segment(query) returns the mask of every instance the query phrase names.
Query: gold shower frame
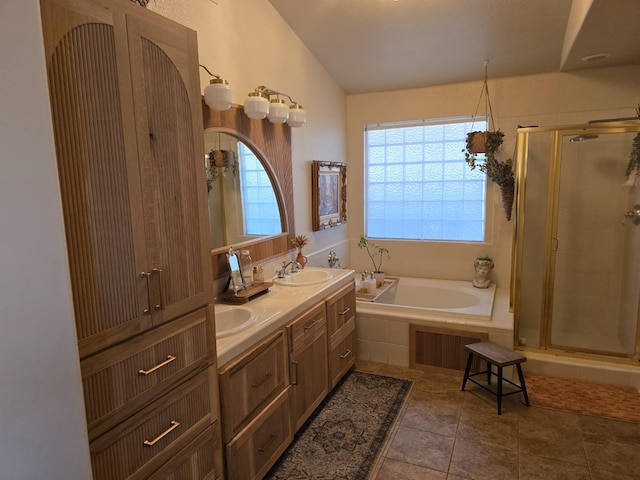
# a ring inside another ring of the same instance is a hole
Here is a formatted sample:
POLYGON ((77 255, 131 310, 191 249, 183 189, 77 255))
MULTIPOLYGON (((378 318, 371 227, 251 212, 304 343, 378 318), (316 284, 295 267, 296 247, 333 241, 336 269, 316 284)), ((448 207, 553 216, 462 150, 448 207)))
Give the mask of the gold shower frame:
POLYGON ((553 352, 554 355, 577 358, 605 360, 612 363, 619 363, 639 366, 640 356, 640 307, 637 318, 635 354, 626 355, 614 352, 583 349, 579 351, 575 348, 561 350, 562 346, 555 345, 551 349, 551 311, 553 304, 553 281, 555 276, 554 237, 557 233, 557 209, 552 207, 557 205, 559 194, 559 171, 563 136, 574 136, 588 133, 595 134, 628 133, 640 132, 640 120, 621 120, 604 122, 543 127, 526 127, 518 128, 517 135, 515 170, 516 178, 511 271, 510 306, 514 316, 514 345, 517 350, 545 353, 553 352), (524 201, 526 190, 527 165, 529 146, 529 134, 547 132, 553 135, 550 154, 549 188, 548 192, 545 231, 554 233, 545 236, 543 285, 539 347, 518 346, 520 291, 522 276, 522 271, 524 212, 524 201))

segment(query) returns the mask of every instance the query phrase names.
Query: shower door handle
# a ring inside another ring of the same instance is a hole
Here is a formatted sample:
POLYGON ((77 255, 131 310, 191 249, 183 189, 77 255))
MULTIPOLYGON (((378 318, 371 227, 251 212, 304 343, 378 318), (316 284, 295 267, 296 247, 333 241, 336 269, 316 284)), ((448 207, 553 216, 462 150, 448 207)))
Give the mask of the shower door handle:
POLYGON ((629 211, 624 214, 625 218, 630 218, 633 224, 636 225, 640 224, 640 204, 637 204, 632 207, 632 210, 629 211))
POLYGON ((554 251, 558 251, 559 247, 559 237, 554 237, 555 243, 554 247, 554 251))

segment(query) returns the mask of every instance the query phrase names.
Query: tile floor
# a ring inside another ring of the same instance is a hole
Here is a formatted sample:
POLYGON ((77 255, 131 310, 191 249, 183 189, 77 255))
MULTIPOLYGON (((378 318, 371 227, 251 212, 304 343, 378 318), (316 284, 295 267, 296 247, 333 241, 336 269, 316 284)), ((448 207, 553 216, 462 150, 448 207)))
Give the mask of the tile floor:
POLYGON ((640 424, 617 421, 604 418, 580 415, 536 407, 527 407, 521 402, 519 394, 503 398, 503 415, 497 416, 495 397, 469 382, 464 393, 461 389, 462 372, 438 370, 424 372, 369 362, 357 361, 357 370, 410 379, 415 381, 403 409, 390 434, 370 478, 374 480, 458 480, 462 479, 489 480, 539 479, 548 480, 617 480, 640 479, 640 424))

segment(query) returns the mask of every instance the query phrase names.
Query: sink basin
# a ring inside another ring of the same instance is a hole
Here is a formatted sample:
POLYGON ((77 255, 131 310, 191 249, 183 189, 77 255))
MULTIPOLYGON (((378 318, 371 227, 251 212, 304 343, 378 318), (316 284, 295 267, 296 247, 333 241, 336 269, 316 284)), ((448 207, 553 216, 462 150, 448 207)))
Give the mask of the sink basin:
POLYGON ((219 338, 228 336, 239 332, 246 328, 250 327, 255 321, 257 317, 257 313, 252 308, 241 306, 215 305, 215 315, 216 337, 219 338))
POLYGON ((328 281, 332 276, 330 271, 326 269, 304 269, 306 270, 301 270, 284 278, 275 278, 274 283, 285 286, 292 286, 294 287, 312 285, 322 283, 328 281))

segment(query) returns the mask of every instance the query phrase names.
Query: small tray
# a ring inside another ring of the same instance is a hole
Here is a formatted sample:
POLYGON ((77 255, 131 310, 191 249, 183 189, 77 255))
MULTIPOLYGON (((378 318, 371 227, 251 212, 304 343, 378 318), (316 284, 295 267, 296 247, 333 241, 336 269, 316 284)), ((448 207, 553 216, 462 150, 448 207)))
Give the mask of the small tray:
POLYGON ((370 294, 368 293, 360 293, 356 292, 356 296, 357 300, 361 300, 366 301, 373 302, 379 298, 383 294, 388 290, 398 283, 400 277, 385 276, 384 282, 382 286, 377 288, 375 293, 370 294))
POLYGON ((273 285, 269 281, 262 284, 255 284, 243 290, 236 292, 230 289, 223 293, 220 297, 221 303, 234 304, 244 304, 255 298, 268 292, 269 287, 273 285))

